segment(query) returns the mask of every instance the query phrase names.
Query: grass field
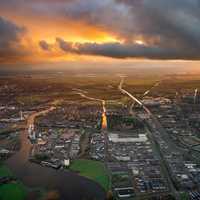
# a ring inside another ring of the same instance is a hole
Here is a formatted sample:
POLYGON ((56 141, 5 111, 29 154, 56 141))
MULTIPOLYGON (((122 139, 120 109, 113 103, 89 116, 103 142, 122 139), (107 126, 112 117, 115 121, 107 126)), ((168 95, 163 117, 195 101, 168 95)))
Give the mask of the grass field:
POLYGON ((0 177, 4 177, 7 176, 11 177, 12 175, 11 171, 5 166, 4 165, 0 165, 0 177))
POLYGON ((15 182, 17 183, 12 183, 0 185, 0 200, 25 200, 27 194, 26 189, 21 183, 15 182))
MULTIPOLYGON (((25 200, 27 195, 27 191, 24 185, 21 183, 17 181, 15 182, 11 182, 7 184, 4 184, 0 185, 0 200, 25 200)), ((6 166, 0 165, 0 177, 11 177, 13 176, 11 172, 6 166)))
POLYGON ((82 159, 73 161, 71 165, 70 166, 70 170, 75 171, 79 173, 79 175, 86 177, 98 183, 107 191, 110 189, 110 181, 108 173, 103 163, 97 161, 87 160, 80 160, 82 159))

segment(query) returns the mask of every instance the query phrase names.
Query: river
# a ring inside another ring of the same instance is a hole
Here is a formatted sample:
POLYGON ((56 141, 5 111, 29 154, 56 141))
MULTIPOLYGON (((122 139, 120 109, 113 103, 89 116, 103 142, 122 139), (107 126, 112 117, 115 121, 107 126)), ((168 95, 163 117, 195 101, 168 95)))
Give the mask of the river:
POLYGON ((28 138, 28 126, 34 123, 35 117, 45 114, 56 108, 52 105, 50 108, 39 112, 36 112, 29 116, 27 120, 27 128, 20 134, 21 146, 20 151, 15 154, 6 161, 6 165, 8 166, 18 179, 22 181, 26 186, 30 187, 43 188, 48 191, 55 190, 60 194, 60 200, 105 200, 105 191, 96 183, 86 178, 80 176, 75 173, 62 170, 57 170, 50 168, 44 167, 40 165, 33 163, 29 161, 29 153, 32 147, 32 145, 28 138))

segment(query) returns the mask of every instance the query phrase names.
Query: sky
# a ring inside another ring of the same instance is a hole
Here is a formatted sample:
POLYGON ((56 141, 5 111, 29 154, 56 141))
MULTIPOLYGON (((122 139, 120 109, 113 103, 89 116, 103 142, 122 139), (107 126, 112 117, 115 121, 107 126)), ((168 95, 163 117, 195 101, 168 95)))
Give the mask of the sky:
POLYGON ((122 65, 133 65, 139 62, 147 64, 157 62, 161 66, 166 62, 180 65, 180 62, 187 63, 188 67, 200 65, 200 0, 95 0, 0 0, 0 66, 9 66, 16 67, 22 64, 35 65, 51 63, 55 66, 59 63, 65 63, 69 68, 71 63, 76 63, 79 67, 90 63, 95 63, 106 67, 115 63, 122 65))

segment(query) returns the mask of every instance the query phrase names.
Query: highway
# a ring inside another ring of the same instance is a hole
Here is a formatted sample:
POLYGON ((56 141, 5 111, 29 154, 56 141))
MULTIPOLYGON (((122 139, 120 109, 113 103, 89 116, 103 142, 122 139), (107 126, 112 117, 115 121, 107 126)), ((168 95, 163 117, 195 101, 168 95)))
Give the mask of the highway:
MULTIPOLYGON (((156 87, 157 87, 161 84, 162 80, 157 82, 156 82, 151 88, 144 92, 143 96, 142 94, 142 99, 146 96, 156 87)), ((136 102, 139 103, 136 101, 137 102, 134 101, 131 106, 130 109, 130 113, 133 114, 133 108, 136 102)), ((120 77, 122 78, 120 84, 119 88, 122 90, 123 90, 121 86, 122 86, 124 81, 124 77, 120 77)))
POLYGON ((148 90, 144 92, 143 97, 143 98, 151 92, 154 88, 159 86, 160 85, 162 81, 158 81, 160 82, 157 82, 148 90))
MULTIPOLYGON (((161 167, 164 174, 170 190, 176 199, 178 200, 180 199, 179 194, 174 186, 171 175, 168 169, 168 167, 165 160, 163 155, 160 149, 159 143, 154 135, 152 131, 149 131, 149 137, 152 141, 152 143, 158 154, 159 159, 161 162, 161 167)), ((164 134, 166 138, 166 134, 162 132, 164 132, 164 130, 161 125, 157 119, 151 112, 142 102, 127 91, 124 89, 123 88, 124 78, 121 78, 121 79, 120 83, 118 87, 121 92, 122 93, 128 96, 135 102, 140 105, 149 116, 150 119, 152 119, 152 123, 154 123, 155 126, 157 131, 159 131, 161 134, 162 135, 164 134)), ((152 126, 152 124, 151 124, 148 125, 152 126)))

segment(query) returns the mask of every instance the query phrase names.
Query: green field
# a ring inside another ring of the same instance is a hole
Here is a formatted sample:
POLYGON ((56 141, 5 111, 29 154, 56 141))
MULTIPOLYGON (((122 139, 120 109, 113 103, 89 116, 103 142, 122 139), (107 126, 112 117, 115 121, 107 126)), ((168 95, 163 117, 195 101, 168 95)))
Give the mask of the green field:
POLYGON ((183 191, 180 195, 181 200, 189 200, 190 199, 188 193, 184 192, 183 191))
POLYGON ((79 175, 86 177, 98 183, 107 191, 110 189, 110 179, 107 171, 105 168, 104 164, 100 162, 96 161, 89 160, 85 160, 79 159, 81 160, 77 160, 73 161, 71 165, 70 166, 70 170, 75 171, 79 173, 79 175))
POLYGON ((7 176, 11 177, 12 175, 11 171, 5 166, 4 165, 0 165, 0 177, 4 177, 7 176))
POLYGON ((0 200, 25 200, 27 193, 25 187, 20 183, 17 182, 15 183, 4 184, 0 186, 0 200))
MULTIPOLYGON (((14 181, 9 183, 0 185, 0 200, 25 200, 27 193, 27 191, 24 185, 21 183, 17 181, 14 181)), ((7 167, 0 165, 0 177, 11 177, 13 176, 9 169, 7 167)))

